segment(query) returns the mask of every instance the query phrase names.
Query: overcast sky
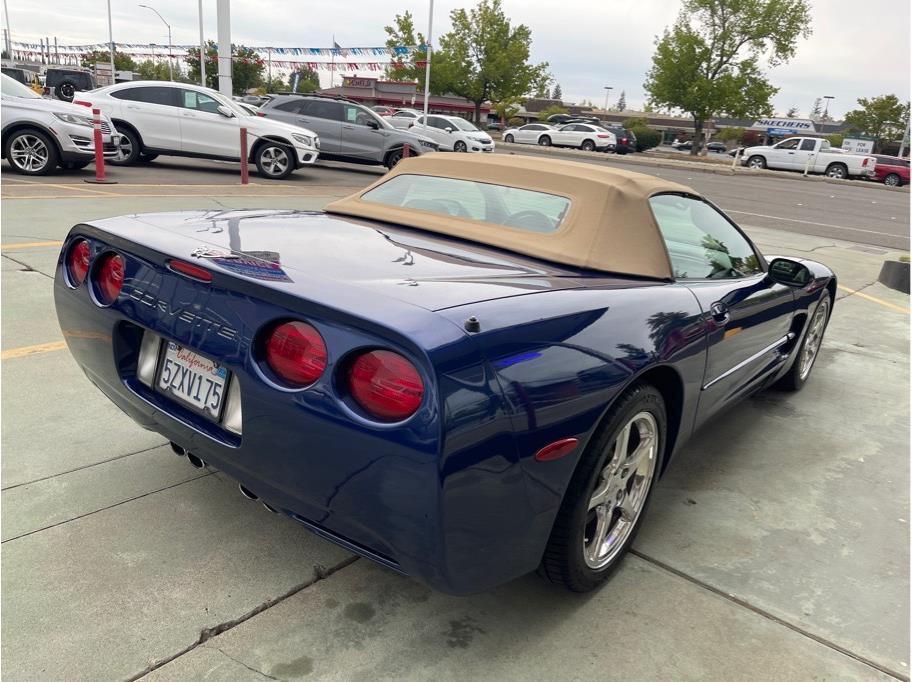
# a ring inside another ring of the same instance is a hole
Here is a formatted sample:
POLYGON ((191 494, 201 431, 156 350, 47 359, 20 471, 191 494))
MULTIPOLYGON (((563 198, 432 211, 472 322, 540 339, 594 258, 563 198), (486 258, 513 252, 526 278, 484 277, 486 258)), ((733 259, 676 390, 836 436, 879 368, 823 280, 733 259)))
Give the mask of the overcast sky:
MULTIPOLYGON (((651 62, 655 38, 677 15, 681 0, 638 0, 634 2, 579 0, 568 6, 549 0, 503 0, 506 13, 515 23, 524 23, 532 29, 534 60, 547 62, 567 101, 591 100, 602 107, 606 85, 612 86, 611 103, 625 90, 628 108, 640 108, 646 99, 641 85, 651 62)), ((892 93, 907 101, 910 89, 910 3, 906 0, 812 0, 813 36, 799 44, 796 57, 787 65, 771 71, 771 81, 781 89, 773 101, 778 114, 795 105, 804 117, 817 96, 834 95, 829 112, 837 117, 855 106, 856 98, 892 93)), ((402 0, 398 3, 373 0, 232 0, 232 42, 275 46, 330 47, 333 34, 340 46, 372 46, 384 44, 383 26, 390 23, 397 12, 411 10, 421 31, 427 30, 428 0, 402 0)), ((40 37, 56 37, 62 45, 107 41, 106 0, 6 0, 14 40, 37 42, 40 37)), ((150 11, 129 0, 111 0, 115 42, 167 44, 166 28, 150 11)), ((173 43, 195 43, 198 39, 197 2, 190 0, 148 0, 172 26, 173 43)), ((449 30, 449 12, 456 7, 470 7, 471 0, 436 0, 434 36, 449 30)), ((202 0, 206 38, 216 38, 216 0, 202 0)))

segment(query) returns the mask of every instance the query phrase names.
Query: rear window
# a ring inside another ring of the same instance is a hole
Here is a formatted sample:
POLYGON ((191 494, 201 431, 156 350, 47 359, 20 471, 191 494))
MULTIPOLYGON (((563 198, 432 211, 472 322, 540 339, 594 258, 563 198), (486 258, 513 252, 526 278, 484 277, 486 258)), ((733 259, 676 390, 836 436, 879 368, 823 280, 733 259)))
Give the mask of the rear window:
POLYGON ((570 206, 570 200, 564 197, 530 190, 460 179, 403 174, 395 177, 361 196, 364 201, 409 209, 421 210, 443 215, 469 219, 541 233, 550 233, 558 229, 570 206))

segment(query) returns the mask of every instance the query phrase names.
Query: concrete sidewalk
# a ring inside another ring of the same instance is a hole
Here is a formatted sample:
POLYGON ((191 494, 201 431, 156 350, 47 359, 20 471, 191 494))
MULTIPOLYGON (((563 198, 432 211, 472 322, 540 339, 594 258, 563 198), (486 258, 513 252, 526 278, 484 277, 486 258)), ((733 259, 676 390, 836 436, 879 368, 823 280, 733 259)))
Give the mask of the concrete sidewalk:
MULTIPOLYGON (((908 679, 909 651, 909 401, 909 298, 875 283, 884 254, 847 242, 759 228, 747 228, 765 253, 808 255, 834 266, 843 286, 812 382, 800 394, 762 393, 716 420, 679 455, 660 485, 636 549, 606 588, 586 597, 564 593, 531 576, 470 599, 443 596, 349 554, 245 499, 224 475, 194 469, 172 454, 161 437, 138 428, 89 385, 60 343, 50 295, 58 241, 79 219, 162 208, 161 198, 65 199, 14 205, 3 221, 2 568, 2 663, 6 677, 17 680, 188 679, 593 679, 908 679)), ((234 196, 169 198, 166 209, 245 206, 319 208, 326 197, 234 196)))

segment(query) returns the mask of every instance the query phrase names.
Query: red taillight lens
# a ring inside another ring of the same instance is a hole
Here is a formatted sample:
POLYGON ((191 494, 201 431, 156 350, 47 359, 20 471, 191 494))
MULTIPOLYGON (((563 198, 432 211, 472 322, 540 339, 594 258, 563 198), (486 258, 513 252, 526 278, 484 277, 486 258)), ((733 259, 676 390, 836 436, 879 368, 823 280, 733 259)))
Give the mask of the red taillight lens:
POLYGON ((281 324, 274 328, 266 338, 265 347, 266 362, 272 371, 286 384, 295 388, 302 388, 315 382, 323 373, 327 364, 327 352, 325 344, 318 331, 312 326, 303 322, 295 321, 281 324))
POLYGON ((267 117, 267 114, 261 111, 257 111, 256 114, 259 117, 267 117))
POLYGON ((167 265, 171 270, 195 279, 205 282, 212 282, 212 273, 206 269, 192 263, 176 260, 170 260, 167 265))
POLYGON ((600 138, 607 138, 610 136, 606 134, 597 134, 597 137, 600 138))
POLYGON ((124 279, 124 260, 120 255, 108 252, 102 256, 95 271, 94 277, 96 288, 96 296, 103 305, 109 305, 115 301, 121 292, 124 279))
POLYGON ((363 354, 354 361, 348 372, 349 388, 352 397, 369 415, 384 421, 400 421, 414 414, 420 405, 424 394, 424 384, 415 366, 399 354, 384 350, 375 350, 363 354))
POLYGON ((89 269, 90 259, 90 248, 88 242, 83 239, 77 239, 70 247, 66 257, 66 264, 71 284, 74 286, 79 286, 84 282, 89 269))
POLYGON ((92 106, 93 105, 89 102, 81 100, 73 100, 72 104, 80 105, 91 108, 92 106))
POLYGON ((869 160, 868 158, 864 158, 863 161, 862 166, 865 167, 868 165, 869 160))

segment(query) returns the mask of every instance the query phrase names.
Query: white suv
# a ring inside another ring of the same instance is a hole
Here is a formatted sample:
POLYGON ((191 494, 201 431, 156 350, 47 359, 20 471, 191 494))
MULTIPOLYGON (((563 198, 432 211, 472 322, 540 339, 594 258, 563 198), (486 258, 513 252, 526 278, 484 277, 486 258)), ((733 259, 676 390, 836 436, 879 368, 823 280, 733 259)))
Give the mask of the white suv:
POLYGON ((313 164, 319 155, 319 141, 315 133, 307 129, 253 115, 227 97, 211 89, 189 84, 160 81, 134 81, 100 88, 90 92, 79 93, 75 103, 99 107, 111 117, 117 130, 123 137, 121 146, 122 154, 114 162, 125 166, 140 161, 151 161, 159 155, 170 155, 236 161, 240 161, 240 127, 248 129, 249 161, 255 163, 260 174, 269 179, 285 179, 297 168, 313 164))
MULTIPOLYGON (((91 112, 82 107, 65 102, 43 98, 32 90, 5 74, 1 74, 0 81, 2 136, 2 155, 16 172, 28 175, 45 175, 59 166, 69 169, 80 169, 94 161, 94 132, 91 112)), ((114 156, 119 135, 112 135, 113 127, 111 120, 102 114, 103 152, 106 157, 114 156)))
POLYGON ((494 143, 491 137, 477 128, 474 124, 458 116, 428 115, 428 125, 424 126, 424 116, 416 120, 411 129, 415 132, 419 132, 437 142, 441 150, 449 150, 459 152, 494 152, 494 143))

